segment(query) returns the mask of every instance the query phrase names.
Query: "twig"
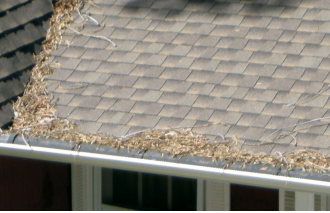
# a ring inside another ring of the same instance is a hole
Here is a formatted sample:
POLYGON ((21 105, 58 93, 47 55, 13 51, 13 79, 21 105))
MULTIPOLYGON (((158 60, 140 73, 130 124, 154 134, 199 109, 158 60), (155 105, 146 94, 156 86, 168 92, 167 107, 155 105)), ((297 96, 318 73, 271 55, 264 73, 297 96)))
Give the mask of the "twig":
POLYGON ((297 124, 285 127, 278 129, 272 133, 267 137, 267 139, 274 135, 276 133, 282 130, 289 128, 298 126, 303 125, 314 122, 319 121, 330 119, 330 115, 329 117, 321 118, 314 119, 306 122, 301 123, 297 123, 297 124))
POLYGON ((298 100, 296 103, 297 104, 289 104, 286 106, 293 106, 298 104, 301 105, 305 104, 312 101, 313 100, 318 97, 323 93, 327 91, 330 87, 330 84, 329 84, 324 91, 320 92, 322 89, 322 88, 318 90, 317 90, 314 92, 308 94, 308 95, 301 99, 300 102, 310 96, 310 95, 315 94, 313 98, 312 96, 312 99, 305 101, 304 102, 299 104, 298 102, 299 102, 298 100))
POLYGON ((109 39, 103 36, 97 36, 88 34, 82 33, 78 31, 77 31, 74 29, 70 27, 67 28, 70 29, 77 34, 80 35, 84 36, 89 37, 100 39, 107 41, 113 45, 115 47, 117 47, 117 45, 109 39))
POLYGON ((88 13, 87 18, 93 22, 98 26, 100 26, 100 25, 97 20, 90 16, 90 13, 89 15, 88 13))
POLYGON ((302 130, 310 129, 316 127, 327 125, 329 125, 330 123, 322 123, 324 124, 320 124, 309 127, 304 128, 293 131, 295 132, 304 131, 302 130))
POLYGON ((71 84, 67 87, 63 86, 62 83, 58 86, 65 90, 72 90, 79 89, 83 88, 87 86, 87 84, 79 83, 71 84))
POLYGON ((82 2, 80 2, 79 7, 78 5, 77 11, 80 17, 84 22, 85 20, 82 16, 80 11, 80 7, 82 2))
POLYGON ((138 135, 146 132, 150 131, 149 128, 148 130, 140 131, 132 133, 131 134, 120 137, 120 139, 123 139, 124 140, 132 136, 138 135))
POLYGON ((92 0, 86 0, 86 2, 90 4, 100 10, 100 6, 99 8, 92 0))
POLYGON ((105 22, 102 28, 101 26, 101 28, 94 31, 93 32, 95 33, 101 31, 105 28, 106 24, 105 22))
POLYGON ((297 146, 297 141, 296 137, 290 134, 287 135, 291 137, 292 137, 295 142, 295 144, 293 145, 297 146))
POLYGON ((325 168, 317 165, 307 160, 308 163, 313 166, 319 169, 327 171, 330 171, 330 169, 329 168, 325 168))
POLYGON ((217 122, 219 123, 210 123, 196 126, 190 127, 193 129, 194 128, 198 128, 210 126, 215 125, 221 125, 226 126, 228 125, 222 122, 217 122))
POLYGON ((279 152, 275 152, 275 154, 279 155, 282 159, 287 166, 288 164, 286 158, 282 155, 283 154, 279 152))
POLYGON ((25 144, 31 148, 30 144, 26 141, 24 135, 24 130, 22 133, 22 138, 25 144))
POLYGON ((223 139, 221 140, 225 140, 225 137, 223 135, 219 134, 216 135, 219 136, 223 139))

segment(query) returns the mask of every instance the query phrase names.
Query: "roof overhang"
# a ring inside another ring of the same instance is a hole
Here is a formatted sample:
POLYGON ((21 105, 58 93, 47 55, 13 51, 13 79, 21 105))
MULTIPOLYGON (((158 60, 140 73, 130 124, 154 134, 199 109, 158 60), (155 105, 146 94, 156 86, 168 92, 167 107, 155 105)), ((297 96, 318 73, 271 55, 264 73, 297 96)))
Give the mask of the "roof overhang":
POLYGON ((42 138, 30 138, 26 140, 20 135, 9 134, 0 136, 0 155, 5 155, 15 157, 19 157, 76 164, 87 164, 95 166, 136 171, 193 178, 228 181, 239 184, 254 185, 273 188, 282 188, 288 190, 294 190, 328 194, 330 190, 330 179, 328 175, 314 172, 291 172, 279 171, 278 175, 274 175, 273 172, 278 170, 278 168, 270 167, 263 165, 249 165, 241 171, 242 166, 238 164, 232 165, 223 170, 224 163, 213 163, 208 159, 192 156, 187 156, 180 159, 176 158, 153 151, 149 151, 145 153, 138 150, 131 150, 123 149, 117 150, 107 146, 98 146, 85 144, 81 144, 79 149, 77 149, 77 144, 64 141, 42 138), (28 142, 30 146, 25 143, 28 142))

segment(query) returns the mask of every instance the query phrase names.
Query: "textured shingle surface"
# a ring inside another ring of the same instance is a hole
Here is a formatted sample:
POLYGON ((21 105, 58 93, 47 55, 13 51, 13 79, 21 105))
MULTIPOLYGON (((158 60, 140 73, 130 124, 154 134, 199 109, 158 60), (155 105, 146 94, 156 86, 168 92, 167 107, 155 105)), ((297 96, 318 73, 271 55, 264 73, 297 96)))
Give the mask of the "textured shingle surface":
MULTIPOLYGON (((9 124, 13 116, 13 113, 11 101, 14 101, 18 96, 22 94, 30 76, 30 70, 34 64, 34 60, 32 56, 40 51, 40 45, 45 35, 49 24, 46 21, 50 16, 52 9, 50 2, 43 0, 14 0, 1 0, 0 3, 0 128, 6 128, 9 124)), ((57 75, 56 80, 59 77, 65 80, 65 74, 58 71, 56 71, 57 75)))
MULTIPOLYGON (((49 88, 59 100, 58 105, 60 117, 76 121, 81 130, 87 132, 104 132, 117 137, 147 128, 192 127, 197 132, 213 138, 235 137, 239 140, 237 144, 249 150, 271 153, 289 151, 294 149, 292 141, 296 140, 299 148, 310 147, 318 149, 330 149, 328 120, 296 125, 312 120, 329 116, 330 50, 330 4, 326 1, 305 0, 287 1, 274 0, 254 1, 232 1, 228 0, 198 1, 157 0, 139 1, 135 0, 115 1, 94 0, 99 9, 91 5, 86 11, 106 26, 96 34, 105 36, 113 40, 118 46, 114 47, 109 43, 102 40, 80 36, 67 32, 66 38, 71 41, 71 45, 64 44, 51 54, 62 65, 46 80, 51 83, 49 88), (273 139, 274 143, 266 146, 254 146, 273 139), (279 138, 279 135, 288 133, 292 136, 279 138), (283 149, 283 143, 288 147, 283 149)), ((78 26, 81 20, 76 18, 73 27, 78 26)), ((91 32, 87 24, 82 32, 91 32)))

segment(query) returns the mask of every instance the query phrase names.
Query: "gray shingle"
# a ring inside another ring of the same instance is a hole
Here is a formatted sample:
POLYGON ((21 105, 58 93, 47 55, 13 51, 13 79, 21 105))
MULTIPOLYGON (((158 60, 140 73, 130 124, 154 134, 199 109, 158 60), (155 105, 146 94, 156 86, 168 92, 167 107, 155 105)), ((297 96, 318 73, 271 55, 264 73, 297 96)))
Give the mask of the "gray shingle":
POLYGON ((255 28, 251 28, 253 29, 250 29, 246 36, 246 38, 260 40, 278 40, 282 34, 283 32, 283 30, 273 29, 255 28))
POLYGON ((225 74, 224 73, 220 73, 209 71, 193 71, 186 80, 192 82, 196 82, 214 84, 220 84, 221 81, 225 78, 225 74))
MULTIPOLYGON (((50 91, 56 91, 56 97, 60 97, 60 116, 79 121, 86 120, 80 124, 82 129, 96 131, 119 136, 150 128, 189 127, 207 125, 192 129, 198 133, 208 135, 211 139, 225 137, 237 137, 239 141, 237 145, 254 152, 274 152, 273 147, 279 150, 287 150, 279 145, 286 145, 288 150, 295 150, 293 139, 289 137, 274 141, 276 145, 256 146, 278 128, 318 117, 327 116, 327 112, 330 108, 329 91, 324 91, 330 82, 328 73, 330 69, 329 50, 330 43, 327 2, 322 0, 314 1, 291 0, 293 1, 259 0, 254 2, 228 1, 178 1, 174 0, 120 1, 95 0, 96 4, 100 4, 100 11, 91 6, 85 9, 98 20, 108 24, 104 29, 96 34, 112 38, 118 47, 112 46, 107 42, 75 35, 67 31, 67 40, 54 55, 52 63, 57 71, 46 80, 50 91), (94 113, 94 118, 85 118, 76 110, 88 107, 102 114, 94 113), (67 58, 62 68, 61 58, 67 58)), ((294 130, 299 131, 298 145, 315 147, 305 137, 319 142, 322 148, 328 148, 325 141, 330 134, 326 126, 322 126, 300 130, 297 126, 294 130)), ((23 56, 12 60, 19 62, 13 69, 28 64, 23 56)), ((1 62, 0 70, 11 70, 3 67, 1 62)), ((29 39, 21 39, 22 43, 29 39)), ((10 48, 16 48, 13 43, 10 48)))
POLYGON ((100 97, 86 96, 75 95, 68 104, 68 106, 80 107, 85 108, 95 108, 96 106, 99 102, 101 98, 100 97))
POLYGON ((129 74, 132 75, 137 76, 152 77, 159 77, 163 72, 165 68, 156 66, 142 65, 137 65, 134 70, 129 74))
POLYGON ((169 43, 171 43, 177 35, 177 33, 169 32, 158 32, 152 31, 154 32, 150 32, 143 40, 143 41, 152 42, 169 43))
POLYGON ((250 29, 247 27, 243 27, 229 26, 225 26, 217 25, 214 29, 214 30, 209 34, 214 36, 229 37, 235 37, 242 38, 246 36, 250 29))
POLYGON ((181 56, 186 56, 189 51, 190 51, 191 47, 186 45, 167 44, 162 48, 160 54, 168 55, 181 56))
POLYGON ((127 64, 111 62, 106 62, 104 60, 96 70, 96 72, 106 73, 115 74, 129 74, 135 67, 135 65, 133 64, 127 64))
POLYGON ((159 53, 162 49, 164 46, 164 44, 151 42, 138 42, 134 48, 133 50, 134 52, 149 53, 159 53))
POLYGON ((124 40, 128 40, 139 41, 146 37, 148 33, 148 31, 142 30, 125 29, 121 29, 117 28, 117 30, 116 28, 112 34, 111 33, 111 38, 124 40))
POLYGON ((210 11, 212 12, 221 13, 237 14, 242 8, 244 5, 245 4, 237 3, 231 3, 223 2, 219 2, 215 4, 210 11))
POLYGON ((130 76, 124 75, 120 75, 112 74, 109 79, 105 84, 108 85, 112 86, 127 87, 132 87, 132 85, 134 85, 138 78, 137 76, 133 76, 129 75, 130 76))
POLYGON ((158 103, 162 103, 166 104, 175 105, 192 106, 192 105, 196 100, 198 96, 197 95, 189 94, 182 94, 178 93, 164 92, 160 99, 159 98, 158 103))
MULTIPOLYGON (((194 60, 194 58, 187 57, 173 56, 167 56, 163 57, 166 58, 163 64, 161 64, 165 67, 182 68, 189 68, 192 64, 194 60)), ((193 67, 192 69, 194 69, 193 67)))
POLYGON ((108 98, 101 98, 101 99, 98 104, 95 108, 97 109, 108 110, 116 101, 116 99, 108 98))
POLYGON ((103 93, 102 97, 106 97, 122 99, 128 99, 132 96, 135 91, 136 90, 132 88, 116 87, 108 87, 104 93, 103 93))
POLYGON ((273 19, 270 17, 265 17, 249 16, 243 16, 244 18, 240 26, 250 27, 254 27, 258 28, 267 27, 271 21, 273 19))
POLYGON ((136 64, 149 65, 159 65, 163 64, 164 60, 166 59, 166 55, 160 55, 145 53, 141 53, 135 62, 136 64))
POLYGON ((213 114, 214 110, 212 109, 196 108, 192 108, 189 112, 186 117, 188 119, 201 121, 205 121, 209 120, 210 116, 213 114))
POLYGON ((273 49, 276 43, 275 41, 259 40, 250 40, 245 47, 244 50, 258 51, 269 52, 273 49))
POLYGON ((187 69, 173 68, 165 68, 165 69, 161 76, 159 77, 162 78, 176 80, 184 80, 190 75, 191 71, 192 70, 187 69))
POLYGON ((160 118, 160 117, 148 115, 134 115, 128 123, 128 125, 132 126, 143 127, 152 128, 156 125, 160 118))
POLYGON ((161 112, 160 111, 159 116, 165 117, 178 118, 185 118, 188 113, 191 109, 191 107, 183 106, 177 106, 165 105, 161 112))
POLYGON ((94 109, 78 108, 76 107, 73 111, 68 117, 70 119, 78 120, 89 121, 97 121, 103 112, 103 110, 98 109, 94 109))
POLYGON ((308 68, 315 68, 319 67, 320 64, 322 60, 322 58, 313 57, 305 56, 288 55, 284 61, 283 64, 285 66, 299 67, 308 68))
POLYGON ((230 99, 215 97, 201 96, 200 95, 196 101, 193 106, 195 107, 204 108, 215 109, 219 110, 223 110, 227 109, 227 108, 230 104, 232 100, 230 99))
POLYGON ((218 66, 220 62, 219 60, 207 59, 195 59, 193 63, 190 68, 190 69, 203 70, 210 71, 214 71, 218 66))
POLYGON ((165 84, 162 86, 161 90, 163 91, 174 92, 183 93, 187 92, 190 87, 191 87, 192 83, 192 82, 181 81, 177 80, 166 80, 165 84))
POLYGON ((135 90, 137 91, 132 95, 131 100, 143 101, 148 102, 157 102, 157 99, 158 101, 162 94, 162 92, 160 91, 154 91, 143 89, 139 90, 135 90))
POLYGON ((249 75, 266 76, 272 76, 274 72, 277 67, 277 66, 272 65, 254 64, 250 63, 247 67, 244 72, 244 74, 249 75))
POLYGON ((214 29, 215 25, 211 24, 193 23, 187 23, 183 30, 180 32, 190 34, 204 35, 207 35, 214 29))
POLYGON ((164 105, 162 104, 146 102, 137 102, 131 110, 131 113, 142 114, 154 115, 158 115, 161 110, 163 109, 164 105))
POLYGON ((134 115, 130 113, 119 112, 115 112, 105 111, 98 120, 98 122, 103 123, 121 124, 123 125, 127 123, 131 118, 134 115))
POLYGON ((229 25, 236 26, 240 25, 244 17, 244 16, 237 15, 223 14, 219 13, 221 14, 217 14, 217 16, 215 18, 212 23, 214 24, 221 25, 229 25))
POLYGON ((240 10, 239 14, 242 15, 252 15, 263 16, 267 16, 278 17, 283 12, 284 8, 283 6, 265 5, 261 5, 263 4, 255 5, 247 4, 240 10))
POLYGON ((115 51, 117 52, 113 52, 110 57, 109 57, 107 61, 116 62, 130 63, 134 63, 139 56, 140 55, 139 53, 127 52, 115 51))
POLYGON ((251 51, 245 50, 227 49, 219 49, 216 54, 212 57, 214 59, 226 61, 232 61, 247 62, 250 58, 253 52, 251 51))
POLYGON ((248 64, 243 62, 229 61, 221 61, 218 67, 217 66, 216 72, 231 73, 242 74, 245 70, 248 64))
POLYGON ((212 115, 209 120, 209 122, 219 123, 228 124, 236 124, 242 115, 242 113, 240 112, 235 112, 223 110, 216 110, 212 115))
POLYGON ((215 85, 214 84, 200 83, 193 83, 187 92, 187 93, 192 94, 205 95, 209 95, 210 93, 213 89, 215 85))
POLYGON ((301 22, 301 20, 297 19, 288 19, 276 18, 272 18, 271 22, 269 23, 268 28, 273 29, 277 29, 292 30, 296 30, 299 26, 301 22))
POLYGON ((110 124, 102 124, 99 130, 97 131, 100 133, 105 133, 111 136, 120 137, 121 137, 127 134, 130 127, 126 125, 110 124))
POLYGON ((229 106, 228 109, 230 111, 242 112, 259 114, 262 112, 266 104, 265 102, 252 101, 238 100, 233 100, 229 106))

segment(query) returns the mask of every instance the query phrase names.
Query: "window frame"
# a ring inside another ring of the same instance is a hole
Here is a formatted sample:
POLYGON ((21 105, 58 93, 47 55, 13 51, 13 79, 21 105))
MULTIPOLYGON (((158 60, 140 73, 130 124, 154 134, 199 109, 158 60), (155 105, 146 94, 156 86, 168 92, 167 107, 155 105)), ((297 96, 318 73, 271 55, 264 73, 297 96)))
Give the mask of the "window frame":
MULTIPOLYGON (((98 194, 98 196, 94 196, 95 203, 96 205, 95 206, 99 205, 99 206, 96 210, 108 211, 113 210, 124 210, 128 211, 132 210, 134 211, 137 209, 132 209, 118 206, 114 205, 106 204, 102 202, 102 168, 99 167, 99 170, 97 174, 96 173, 94 174, 98 176, 94 179, 95 190, 94 194, 98 194)), ((162 175, 168 177, 167 178, 167 209, 172 209, 173 202, 172 201, 172 184, 173 176, 167 175, 162 175)), ((143 189, 143 180, 142 176, 143 172, 139 172, 130 170, 129 172, 134 172, 138 173, 138 207, 142 208, 143 201, 143 197, 142 193, 143 189)), ((204 203, 204 194, 205 193, 200 193, 201 190, 199 186, 201 183, 197 180, 199 179, 195 179, 196 181, 196 210, 201 209, 200 205, 204 206, 205 205, 200 202, 203 201, 204 203)), ((115 169, 111 168, 106 168, 110 173, 115 169)), ((113 178, 112 174, 111 177, 108 181, 112 182, 112 176, 113 178)), ((185 178, 189 179, 190 178, 184 177, 179 177, 181 178, 185 178)), ((112 191, 110 193, 112 197, 113 196, 112 191)), ((160 175, 162 174, 153 174, 156 175, 160 175)), ((204 188, 203 191, 204 192, 204 188)))

